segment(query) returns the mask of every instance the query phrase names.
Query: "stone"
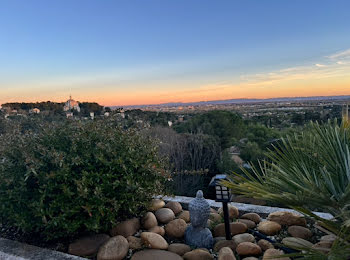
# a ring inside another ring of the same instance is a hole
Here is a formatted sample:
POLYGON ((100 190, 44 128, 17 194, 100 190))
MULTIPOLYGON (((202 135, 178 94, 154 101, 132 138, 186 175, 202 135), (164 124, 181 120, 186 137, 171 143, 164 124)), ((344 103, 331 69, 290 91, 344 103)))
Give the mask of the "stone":
POLYGON ((213 234, 214 237, 226 237, 225 229, 225 225, 226 224, 222 223, 220 224, 219 224, 214 227, 213 234))
POLYGON ((169 202, 163 207, 171 209, 174 213, 175 215, 179 214, 182 210, 182 207, 180 203, 179 202, 171 201, 169 202))
POLYGON ((110 232, 112 237, 114 236, 121 235, 125 237, 125 238, 134 235, 140 228, 140 222, 138 218, 134 218, 122 222, 116 225, 110 232))
POLYGON ((267 219, 278 223, 281 225, 288 226, 296 225, 301 226, 306 226, 306 221, 304 217, 295 213, 284 211, 278 211, 269 214, 267 219))
POLYGON ((170 244, 168 248, 168 251, 175 253, 181 256, 182 256, 186 253, 191 251, 191 249, 188 245, 180 243, 172 243, 174 244, 170 244))
POLYGON ((330 248, 332 247, 333 243, 332 241, 321 241, 323 240, 320 241, 314 245, 315 247, 330 248))
POLYGON ((321 237, 320 240, 321 241, 329 241, 333 243, 337 238, 335 235, 331 234, 330 235, 326 235, 321 237))
POLYGON ((288 247, 295 249, 301 249, 310 248, 314 245, 312 243, 308 241, 301 238, 291 237, 287 237, 282 240, 282 244, 288 247))
POLYGON ((225 237, 215 237, 214 236, 213 241, 215 245, 218 241, 225 240, 227 239, 225 237))
POLYGON ((312 237, 312 232, 307 228, 300 226, 291 226, 288 228, 288 232, 291 236, 301 238, 306 240, 312 237))
POLYGON ((124 236, 119 235, 111 238, 99 248, 97 256, 97 260, 121 260, 125 258, 128 252, 129 248, 129 244, 127 240, 124 236))
POLYGON ((257 229, 262 233, 269 236, 276 235, 281 229, 282 228, 281 225, 276 222, 272 221, 264 221, 259 223, 257 229))
MULTIPOLYGON (((189 209, 191 222, 190 226, 188 226, 185 232, 185 240, 186 244, 196 248, 212 248, 213 244, 213 237, 211 231, 207 227, 207 223, 210 213, 210 208, 209 203, 203 198, 203 193, 200 189, 196 194, 196 198, 190 201, 189 205, 189 209)), ((186 253, 189 254, 190 252, 186 253)))
POLYGON ((70 244, 68 248, 68 253, 72 255, 81 256, 90 256, 95 255, 98 251, 99 247, 103 244, 110 238, 108 235, 104 234, 94 234, 96 235, 87 236, 79 239, 70 244))
POLYGON ((165 202, 163 200, 159 199, 153 199, 151 202, 151 204, 149 208, 149 210, 154 212, 161 208, 163 208, 165 206, 165 202))
POLYGON ((160 235, 152 232, 142 232, 141 235, 141 239, 144 245, 147 247, 154 249, 162 249, 166 250, 168 248, 168 244, 164 238, 160 235))
POLYGON ((168 236, 172 238, 181 238, 184 236, 187 226, 186 222, 182 219, 177 219, 170 221, 165 227, 165 231, 168 236))
POLYGON ((215 252, 219 252, 221 248, 225 247, 229 247, 230 248, 234 251, 236 250, 237 245, 234 240, 229 240, 223 239, 225 240, 221 240, 217 242, 216 242, 213 248, 213 249, 215 252))
POLYGON ((147 231, 150 232, 155 233, 160 235, 163 236, 165 235, 165 230, 164 228, 159 226, 154 226, 156 227, 153 227, 147 231))
POLYGON ((236 260, 236 259, 233 252, 231 248, 227 247, 224 247, 220 249, 219 254, 218 260, 236 260))
POLYGON ((233 236, 239 234, 245 233, 246 232, 248 228, 246 224, 238 222, 232 222, 234 223, 230 223, 230 227, 231 233, 233 236))
POLYGON ((265 200, 253 198, 249 198, 241 196, 235 196, 232 200, 232 202, 242 203, 246 204, 250 204, 263 206, 267 205, 267 202, 265 200))
MULTIPOLYGON (((238 218, 239 214, 239 210, 235 207, 229 204, 228 205, 229 218, 232 220, 238 218)), ((218 212, 222 217, 224 216, 223 213, 223 208, 221 207, 218 211, 218 212)))
POLYGON ((195 250, 188 252, 182 256, 186 260, 211 260, 215 258, 208 252, 204 250, 200 249, 195 249, 195 250))
POLYGON ((243 214, 241 217, 241 219, 245 219, 250 220, 256 223, 257 224, 261 221, 261 217, 256 213, 246 213, 247 214, 243 214))
MULTIPOLYGON (((232 222, 234 223, 230 223, 230 230, 232 235, 234 235, 241 234, 246 232, 248 228, 246 224, 238 222, 232 222)), ((215 237, 219 236, 226 236, 225 229, 225 224, 223 223, 216 225, 213 232, 215 237)))
POLYGON ((153 249, 147 249, 134 253, 131 259, 132 260, 176 260, 182 260, 182 257, 172 252, 167 251, 163 250, 153 249))
POLYGON ((144 229, 149 229, 158 225, 157 219, 155 215, 151 212, 147 212, 144 217, 143 216, 141 223, 142 221, 142 225, 144 229))
POLYGON ((260 255, 262 252, 261 248, 256 244, 249 242, 244 242, 242 243, 241 243, 237 246, 236 251, 240 256, 253 255, 260 255))
POLYGON ((165 224, 169 222, 175 218, 175 214, 174 213, 171 209, 167 208, 160 208, 162 209, 158 209, 155 213, 155 215, 158 221, 165 224))
POLYGON ((332 243, 328 241, 321 241, 317 243, 312 246, 312 250, 313 249, 325 254, 329 253, 331 251, 332 243))
POLYGON ((266 251, 268 249, 273 249, 274 247, 272 243, 264 239, 260 239, 258 242, 258 244, 263 251, 266 251))
POLYGON ((332 234, 330 234, 321 237, 319 242, 313 245, 312 248, 322 253, 326 254, 330 252, 334 242, 337 238, 338 237, 332 234))
POLYGON ((132 249, 141 249, 142 247, 142 243, 141 238, 136 237, 132 236, 129 236, 127 239, 129 244, 129 248, 132 249))
POLYGON ((239 234, 234 236, 233 239, 233 240, 238 246, 240 243, 247 242, 253 242, 251 243, 255 242, 255 237, 252 235, 248 233, 242 233, 244 234, 239 234))
POLYGON ((249 229, 254 229, 256 227, 256 223, 253 221, 246 219, 238 219, 238 223, 239 222, 246 224, 249 229))
POLYGON ((216 213, 210 213, 209 218, 211 221, 216 222, 222 222, 223 220, 222 216, 220 214, 216 213))
POLYGON ((215 208, 210 208, 210 213, 217 213, 217 210, 213 209, 215 208))
POLYGON ((179 219, 183 219, 186 223, 189 223, 190 221, 190 216, 189 211, 185 210, 186 211, 181 212, 178 217, 179 219))
POLYGON ((290 260, 290 258, 288 257, 279 257, 285 254, 284 253, 282 250, 272 249, 267 249, 264 254, 263 256, 263 260, 290 260), (277 257, 274 257, 275 256, 277 257))

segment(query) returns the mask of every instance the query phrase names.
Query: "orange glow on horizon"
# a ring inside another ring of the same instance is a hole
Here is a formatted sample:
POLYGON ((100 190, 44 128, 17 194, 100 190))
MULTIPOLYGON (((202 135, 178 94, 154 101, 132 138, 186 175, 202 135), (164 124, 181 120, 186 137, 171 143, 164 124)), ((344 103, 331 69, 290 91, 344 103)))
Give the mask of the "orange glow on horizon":
MULTIPOLYGON (((103 93, 73 93, 73 98, 81 102, 96 102, 105 106, 119 106, 142 105, 148 105, 177 102, 187 103, 188 102, 193 102, 217 100, 238 99, 263 99, 285 97, 300 97, 323 96, 333 96, 350 95, 350 82, 331 87, 327 84, 322 86, 313 84, 286 87, 282 89, 277 87, 262 87, 258 90, 244 85, 240 86, 228 86, 222 87, 221 91, 216 87, 199 90, 171 92, 163 91, 149 91, 134 93, 130 92, 120 93, 111 93, 107 95, 103 93)), ((0 100, 2 103, 13 102, 40 102, 44 101, 65 102, 69 97, 63 96, 53 98, 49 96, 45 97, 32 97, 28 96, 25 98, 22 97, 12 98, 8 100, 0 100)))
POLYGON ((119 105, 121 106, 136 105, 157 104, 177 102, 183 102, 181 103, 217 100, 238 99, 261 99, 285 97, 300 97, 323 96, 333 96, 350 95, 350 80, 345 83, 339 83, 335 81, 336 85, 324 80, 323 85, 319 82, 305 82, 296 86, 293 83, 273 86, 250 86, 246 84, 239 85, 216 86, 202 88, 190 90, 168 91, 148 91, 136 93, 121 93, 114 95, 103 96, 99 97, 95 96, 96 100, 105 105, 119 105))
MULTIPOLYGON (((169 81, 168 84, 152 84, 148 82, 131 85, 119 86, 86 86, 83 84, 76 84, 76 87, 71 93, 74 99, 81 102, 96 102, 105 106, 121 106, 138 105, 157 104, 177 102, 193 102, 217 100, 238 99, 260 99, 284 97, 332 96, 350 95, 350 67, 338 67, 334 68, 321 68, 322 70, 311 68, 301 68, 290 70, 281 70, 276 73, 270 73, 254 75, 250 76, 238 83, 223 82, 217 81, 217 83, 205 85, 196 82, 177 85, 178 83, 169 81)), ((69 88, 65 87, 39 87, 19 86, 14 88, 8 88, 1 92, 0 99, 0 104, 11 102, 37 102, 44 101, 65 102, 69 97, 69 88)))

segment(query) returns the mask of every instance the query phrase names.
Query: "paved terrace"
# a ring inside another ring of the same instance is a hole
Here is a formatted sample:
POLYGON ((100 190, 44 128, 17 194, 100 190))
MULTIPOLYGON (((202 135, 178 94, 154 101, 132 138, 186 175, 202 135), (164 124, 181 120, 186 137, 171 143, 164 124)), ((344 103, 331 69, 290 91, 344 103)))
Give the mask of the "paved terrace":
MULTIPOLYGON (((300 213, 296 211, 291 209, 275 207, 255 205, 253 204, 248 204, 231 202, 230 204, 236 207, 240 212, 244 214, 245 213, 254 212, 260 215, 264 218, 268 216, 270 213, 278 211, 287 211, 295 213, 300 215, 300 213)), ((171 197, 167 196, 157 196, 157 198, 161 198, 165 201, 167 202, 172 201, 180 202, 184 209, 188 209, 188 205, 191 200, 193 199, 192 197, 178 196, 171 197)), ((207 200, 212 208, 217 209, 223 206, 221 202, 217 202, 213 200, 207 199, 207 200)), ((318 216, 328 220, 333 218, 332 214, 327 213, 317 212, 312 212, 318 216)))
POLYGON ((2 238, 0 238, 0 260, 85 260, 85 258, 78 257, 51 250, 29 245, 15 241, 10 240, 2 238))

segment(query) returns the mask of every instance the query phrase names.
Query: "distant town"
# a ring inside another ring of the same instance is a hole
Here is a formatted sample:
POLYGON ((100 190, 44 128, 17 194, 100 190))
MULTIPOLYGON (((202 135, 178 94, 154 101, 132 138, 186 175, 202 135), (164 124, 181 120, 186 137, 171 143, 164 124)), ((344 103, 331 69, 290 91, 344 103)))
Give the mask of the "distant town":
POLYGON ((350 102, 350 96, 319 96, 315 97, 302 97, 282 98, 260 99, 236 99, 187 103, 171 103, 155 105, 133 106, 123 107, 127 110, 134 109, 139 109, 147 111, 171 112, 185 115, 199 113, 204 111, 221 110, 236 112, 244 118, 256 119, 261 122, 262 121, 267 125, 272 126, 272 122, 276 120, 278 124, 283 123, 290 125, 296 124, 304 118, 304 121, 335 118, 340 117, 346 109, 346 105, 350 102))
MULTIPOLYGON (((333 118, 340 118, 345 115, 348 110, 347 107, 350 102, 350 96, 299 97, 287 98, 257 99, 235 99, 186 103, 170 103, 154 105, 140 105, 119 107, 117 106, 104 107, 96 103, 75 101, 71 96, 66 102, 59 103, 55 102, 21 103, 8 103, 2 104, 1 109, 3 117, 7 118, 13 116, 25 116, 37 114, 46 115, 60 115, 69 118, 74 118, 93 119, 96 117, 108 117, 112 114, 119 114, 121 118, 125 118, 125 113, 129 115, 131 111, 138 110, 146 112, 159 112, 175 114, 168 123, 169 126, 178 122, 182 122, 192 115, 206 111, 221 110, 236 112, 246 119, 252 119, 265 125, 271 127, 287 127, 295 125, 301 125, 308 121, 322 121, 333 118)), ((138 118, 139 123, 144 121, 138 118)))

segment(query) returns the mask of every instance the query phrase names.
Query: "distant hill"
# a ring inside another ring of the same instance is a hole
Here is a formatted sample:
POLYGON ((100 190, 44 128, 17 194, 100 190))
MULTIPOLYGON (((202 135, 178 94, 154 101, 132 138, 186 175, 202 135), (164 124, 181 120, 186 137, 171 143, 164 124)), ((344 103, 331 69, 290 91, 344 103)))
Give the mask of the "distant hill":
MULTIPOLYGON (((335 100, 333 101, 346 100, 350 100, 350 95, 345 95, 341 96, 324 96, 302 97, 282 97, 278 98, 258 99, 238 99, 216 100, 209 101, 191 102, 184 103, 180 102, 166 103, 149 105, 145 104, 146 105, 137 105, 123 106, 125 108, 132 108, 157 107, 167 107, 190 106, 199 106, 212 105, 235 104, 261 103, 280 102, 298 102, 317 101, 321 101, 323 100, 328 101, 335 100)), ((109 106, 113 109, 121 107, 121 106, 109 106)))

